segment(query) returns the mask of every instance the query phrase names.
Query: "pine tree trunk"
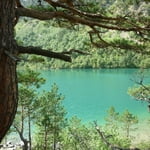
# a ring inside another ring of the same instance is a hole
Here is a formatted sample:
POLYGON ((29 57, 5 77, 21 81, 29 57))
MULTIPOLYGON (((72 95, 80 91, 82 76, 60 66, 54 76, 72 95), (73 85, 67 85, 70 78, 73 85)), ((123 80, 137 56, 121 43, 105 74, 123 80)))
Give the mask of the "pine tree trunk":
POLYGON ((16 63, 13 56, 16 55, 15 49, 14 32, 13 34, 14 28, 15 12, 15 0, 1 0, 0 3, 0 143, 6 134, 10 127, 13 121, 16 112, 17 106, 17 87, 16 68, 16 63))

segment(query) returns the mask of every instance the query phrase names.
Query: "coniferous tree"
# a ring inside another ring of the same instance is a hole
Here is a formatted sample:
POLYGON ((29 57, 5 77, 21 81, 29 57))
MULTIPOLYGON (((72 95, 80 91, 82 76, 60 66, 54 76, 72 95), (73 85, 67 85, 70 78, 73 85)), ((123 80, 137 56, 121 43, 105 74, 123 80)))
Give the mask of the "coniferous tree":
POLYGON ((122 126, 123 128, 126 133, 125 134, 128 139, 130 135, 130 131, 133 130, 133 127, 131 127, 138 123, 138 119, 137 116, 135 116, 127 110, 120 116, 120 120, 122 124, 122 126))
POLYGON ((37 97, 36 88, 39 88, 45 81, 46 80, 39 76, 41 74, 33 71, 28 68, 25 72, 23 71, 22 73, 22 71, 18 73, 19 87, 19 91, 18 106, 17 113, 15 119, 13 123, 13 127, 14 127, 24 145, 23 149, 26 150, 31 150, 32 146, 31 131, 31 120, 33 123, 33 112, 35 111, 35 107, 34 109, 33 104, 37 97))
POLYGON ((35 105, 34 105, 36 109, 35 114, 35 124, 36 124, 38 129, 37 136, 39 142, 37 143, 37 147, 46 150, 50 150, 48 149, 56 150, 61 142, 61 139, 60 134, 62 130, 66 125, 67 121, 65 117, 66 113, 66 112, 62 104, 62 100, 65 98, 60 94, 58 94, 58 88, 55 83, 52 87, 51 91, 47 92, 43 92, 42 96, 41 96, 35 101, 35 105))

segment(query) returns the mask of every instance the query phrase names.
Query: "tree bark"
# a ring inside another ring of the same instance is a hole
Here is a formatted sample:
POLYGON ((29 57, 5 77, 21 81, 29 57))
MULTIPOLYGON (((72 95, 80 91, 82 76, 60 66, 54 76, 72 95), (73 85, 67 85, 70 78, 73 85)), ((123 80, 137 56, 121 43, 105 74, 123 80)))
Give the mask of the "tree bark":
POLYGON ((17 85, 16 66, 16 62, 14 58, 15 58, 16 53, 15 49, 16 45, 14 39, 14 32, 13 34, 14 29, 15 11, 15 0, 1 0, 0 3, 0 143, 9 129, 13 121, 16 112, 17 106, 17 85))

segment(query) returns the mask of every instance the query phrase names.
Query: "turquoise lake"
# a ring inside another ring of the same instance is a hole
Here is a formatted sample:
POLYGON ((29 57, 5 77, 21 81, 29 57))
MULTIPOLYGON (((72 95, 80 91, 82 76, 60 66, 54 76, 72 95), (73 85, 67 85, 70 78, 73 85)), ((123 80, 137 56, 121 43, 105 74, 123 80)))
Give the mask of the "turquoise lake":
MULTIPOLYGON (((136 76, 139 70, 137 69, 81 69, 71 70, 57 70, 41 71, 43 77, 46 78, 46 83, 42 86, 40 90, 50 90, 53 83, 57 84, 59 88, 59 92, 65 96, 65 99, 63 103, 67 112, 67 117, 77 116, 79 118, 84 122, 91 122, 95 120, 100 121, 98 122, 104 124, 104 117, 106 116, 106 112, 111 106, 115 106, 116 111, 121 112, 125 111, 127 108, 131 112, 137 116, 142 119, 146 119, 149 115, 147 107, 147 103, 141 102, 135 100, 127 94, 127 89, 135 84, 133 80, 136 76)), ((146 78, 145 82, 149 83, 150 80, 146 78)), ((147 71, 150 73, 150 70, 147 71)))

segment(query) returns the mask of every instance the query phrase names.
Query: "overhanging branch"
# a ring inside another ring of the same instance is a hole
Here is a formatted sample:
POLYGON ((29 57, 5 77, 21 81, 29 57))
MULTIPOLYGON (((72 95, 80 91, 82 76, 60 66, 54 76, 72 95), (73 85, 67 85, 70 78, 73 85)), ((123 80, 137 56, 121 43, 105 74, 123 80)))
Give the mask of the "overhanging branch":
POLYGON ((57 52, 54 52, 42 49, 38 47, 28 47, 18 46, 18 50, 19 54, 34 54, 48 57, 53 58, 59 59, 62 60, 69 62, 71 62, 71 56, 64 54, 60 52, 61 53, 57 52))
POLYGON ((149 32, 150 30, 150 28, 146 27, 134 26, 129 27, 125 27, 123 26, 124 24, 122 26, 120 25, 111 25, 109 21, 104 24, 101 21, 91 20, 93 17, 86 19, 88 18, 84 18, 84 16, 78 16, 63 12, 64 11, 55 11, 49 12, 39 11, 31 9, 23 8, 16 8, 16 11, 19 16, 24 16, 38 19, 43 20, 48 20, 56 18, 62 18, 67 20, 72 23, 76 23, 89 26, 92 27, 98 27, 111 30, 126 31, 134 31, 134 32, 138 31, 145 32, 149 32))
MULTIPOLYGON (((101 31, 106 29, 107 31, 112 30, 122 31, 129 32, 131 31, 135 33, 140 33, 139 36, 143 38, 147 37, 150 32, 150 27, 143 23, 142 25, 137 19, 137 23, 132 23, 132 22, 129 18, 125 16, 121 17, 122 16, 116 17, 110 17, 104 16, 98 13, 97 14, 85 12, 79 10, 74 7, 68 7, 70 6, 59 2, 50 0, 43 0, 45 1, 50 5, 55 7, 59 7, 63 8, 68 11, 67 12, 63 11, 42 11, 25 8, 21 8, 21 7, 16 8, 16 12, 18 16, 24 16, 33 18, 41 20, 61 19, 63 19, 72 24, 81 24, 87 26, 89 26, 95 32, 90 35, 90 39, 93 45, 100 48, 104 48, 111 47, 128 50, 132 50, 138 53, 146 54, 150 55, 150 51, 144 51, 145 47, 139 47, 139 45, 132 45, 120 43, 108 42, 103 39, 99 33, 101 31), (96 34, 97 35, 100 42, 95 42, 92 36, 92 34, 96 34)), ((65 53, 62 53, 66 55, 68 53, 69 55, 69 52, 65 53)), ((147 40, 149 40, 148 37, 147 40)))

